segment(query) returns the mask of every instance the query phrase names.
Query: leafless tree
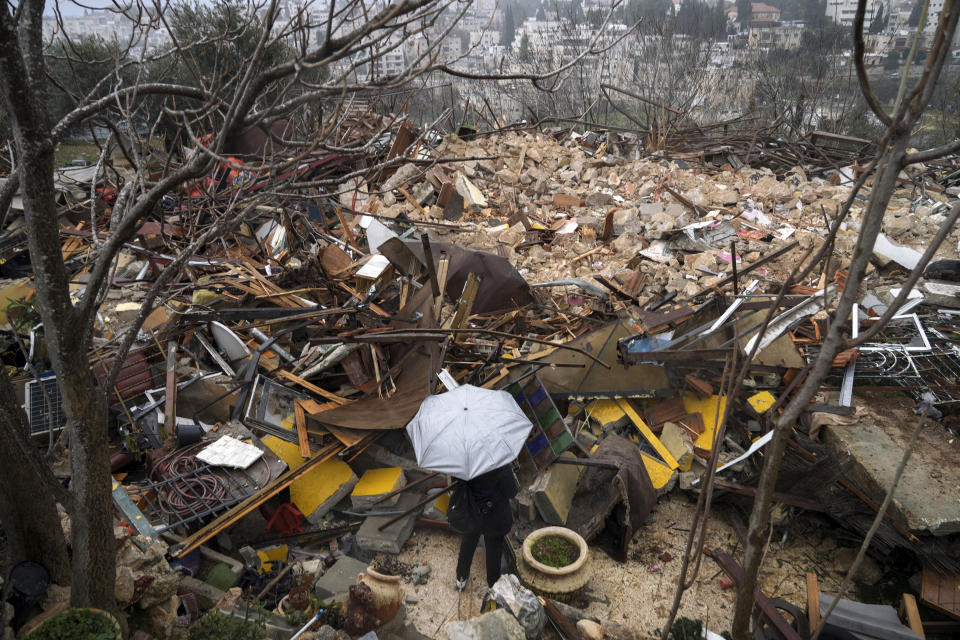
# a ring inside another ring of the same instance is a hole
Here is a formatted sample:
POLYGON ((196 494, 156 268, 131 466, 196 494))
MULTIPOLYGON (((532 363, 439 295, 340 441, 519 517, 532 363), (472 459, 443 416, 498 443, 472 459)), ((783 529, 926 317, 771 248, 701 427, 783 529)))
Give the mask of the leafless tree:
MULTIPOLYGON (((960 141, 954 140, 939 147, 916 153, 907 153, 911 135, 929 104, 949 55, 960 12, 960 1, 947 0, 944 4, 923 73, 911 86, 905 72, 893 111, 888 113, 874 95, 866 72, 863 33, 867 1, 859 0, 854 27, 854 58, 861 91, 872 112, 886 127, 886 132, 878 142, 878 154, 865 175, 858 180, 846 204, 831 225, 831 237, 850 209, 853 198, 869 178, 873 185, 861 222, 861 230, 849 265, 847 283, 857 283, 862 280, 883 222, 883 217, 897 184, 898 175, 905 166, 917 162, 929 161, 960 150, 960 141)), ((732 632, 735 640, 745 640, 750 637, 749 628, 757 577, 763 556, 773 492, 786 444, 799 417, 817 391, 828 372, 834 357, 840 350, 860 345, 881 330, 902 304, 936 251, 960 216, 960 205, 954 205, 939 233, 933 238, 916 267, 908 277, 900 293, 883 316, 867 331, 854 340, 845 337, 843 332, 859 293, 857 286, 845 287, 830 318, 830 327, 813 367, 776 422, 774 436, 766 452, 765 461, 751 515, 744 557, 743 577, 738 586, 737 602, 732 632)), ((909 67, 916 49, 915 45, 907 59, 905 69, 909 67)))
MULTIPOLYGON (((368 151, 396 120, 388 118, 364 139, 343 143, 338 128, 353 106, 374 94, 405 90, 446 69, 438 63, 441 44, 470 3, 448 0, 308 2, 287 14, 278 0, 257 3, 234 0, 227 9, 240 11, 232 24, 205 23, 187 38, 172 25, 174 6, 160 0, 116 3, 101 11, 124 16, 125 31, 115 42, 113 64, 85 88, 57 81, 48 68, 54 59, 44 37, 44 12, 57 16, 58 57, 83 66, 80 44, 64 31, 59 6, 40 0, 5 2, 0 10, 0 93, 13 136, 13 171, 0 192, 0 213, 5 220, 16 189, 22 190, 26 237, 49 356, 62 389, 72 474, 69 491, 64 491, 28 439, 25 415, 16 405, 10 379, 0 375, 0 447, 11 453, 0 468, 0 517, 17 554, 50 564, 58 582, 72 578, 72 604, 113 609, 115 560, 108 445, 106 389, 111 389, 141 324, 194 251, 238 224, 265 196, 239 187, 210 193, 205 201, 206 231, 187 243, 151 285, 138 317, 119 338, 115 363, 105 384, 96 387, 88 363, 97 311, 107 292, 119 251, 147 216, 164 216, 159 204, 167 193, 187 198, 187 190, 219 167, 249 170, 253 178, 288 174, 306 160, 333 153, 359 157, 368 151), (87 284, 78 298, 71 297, 68 272, 61 253, 60 224, 54 181, 54 148, 71 130, 95 125, 104 129, 133 169, 121 174, 109 168, 111 153, 103 152, 99 166, 117 182, 118 194, 105 223, 91 215, 93 251, 87 284), (284 153, 249 158, 242 167, 227 156, 230 138, 259 126, 284 153), (66 506, 72 521, 72 570, 68 571, 66 548, 59 530, 56 503, 66 506), (151 143, 163 134, 170 149, 184 148, 183 156, 157 157, 151 143), (70 100, 67 113, 52 117, 48 97, 52 91, 70 100), (393 53, 403 53, 394 65, 386 64, 393 53)), ((307 180, 275 179, 270 196, 305 189, 336 191, 337 180, 320 177, 307 180)), ((359 179, 385 167, 381 165, 356 171, 359 179)), ((547 83, 551 74, 536 73, 527 79, 547 83)), ((189 7, 202 14, 210 4, 189 7)))

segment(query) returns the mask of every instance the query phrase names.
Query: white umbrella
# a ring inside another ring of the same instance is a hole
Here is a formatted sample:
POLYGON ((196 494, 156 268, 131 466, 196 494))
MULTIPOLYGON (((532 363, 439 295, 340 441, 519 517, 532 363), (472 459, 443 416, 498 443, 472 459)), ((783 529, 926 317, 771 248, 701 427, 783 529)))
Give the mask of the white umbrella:
POLYGON ((532 424, 508 392, 484 389, 468 385, 463 385, 448 392, 427 397, 416 415, 405 428, 412 442, 418 465, 423 468, 468 480, 510 463, 517 457, 532 428, 532 424))

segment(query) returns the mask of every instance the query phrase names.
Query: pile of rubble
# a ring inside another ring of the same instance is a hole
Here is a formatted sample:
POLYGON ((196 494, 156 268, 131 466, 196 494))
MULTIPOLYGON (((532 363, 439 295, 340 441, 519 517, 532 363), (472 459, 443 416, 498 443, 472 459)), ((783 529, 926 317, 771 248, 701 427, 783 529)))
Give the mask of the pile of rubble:
MULTIPOLYGON (((521 483, 514 543, 544 525, 563 526, 627 564, 634 539, 651 526, 658 499, 680 492, 695 494, 712 458, 721 464, 714 499, 749 504, 775 417, 808 372, 826 332, 827 311, 842 290, 864 200, 858 199, 826 259, 778 300, 777 291, 799 264, 821 244, 869 151, 861 145, 842 167, 838 156, 789 168, 736 157, 737 149, 643 157, 635 140, 611 134, 523 131, 483 137, 448 135, 432 147, 405 124, 365 157, 317 157, 297 180, 348 176, 334 192, 290 196, 256 208, 235 232, 191 258, 143 324, 110 397, 115 502, 126 531, 117 584, 118 603, 151 611, 154 637, 165 637, 212 609, 243 618, 250 600, 275 613, 263 616, 264 633, 287 639, 303 626, 322 639, 343 634, 417 638, 415 600, 387 613, 371 608, 371 574, 421 583, 431 579, 429 548, 407 567, 395 561, 417 528, 446 529, 447 477, 418 468, 403 430, 428 396, 465 384, 509 391, 531 421, 530 435, 514 466, 521 483), (757 347, 742 394, 729 397, 724 372, 729 353, 748 354, 757 347), (352 168, 386 158, 404 160, 361 181, 352 168), (774 317, 762 337, 757 330, 770 310, 774 317), (434 165, 430 158, 462 158, 434 165)), ((956 264, 941 260, 876 340, 839 355, 827 383, 790 443, 776 499, 783 508, 823 514, 855 539, 867 531, 906 441, 902 427, 857 404, 863 391, 897 390, 926 408, 928 451, 918 453, 871 550, 880 558, 910 556, 922 568, 922 603, 959 620, 960 607, 947 596, 960 575, 960 447, 954 406, 960 401, 960 353, 954 344, 960 299, 956 264)), ((101 312, 90 370, 102 382, 118 356, 117 348, 159 269, 205 229, 219 190, 212 180, 201 192, 174 193, 123 249, 101 312)), ((949 167, 911 167, 890 205, 852 331, 882 316, 955 199, 934 177, 956 173, 949 167)), ((30 359, 16 362, 33 435, 46 444, 64 427, 57 387, 32 322, 30 265, 15 223, 4 237, 5 273, 23 272, 3 285, 10 344, 30 340, 30 359)), ((64 198, 63 252, 79 289, 95 246, 88 222, 90 183, 81 183, 64 198)), ((597 621, 539 589, 552 637, 597 637, 597 621)), ((515 618, 500 612, 446 627, 447 637, 519 637, 515 618)), ((109 220, 111 184, 99 185, 98 216, 109 220)), ((956 258, 960 232, 955 229, 936 257, 956 258)), ((736 579, 736 560, 718 548, 713 557, 736 579)), ((606 637, 641 637, 606 620, 606 637)), ((235 179, 230 188, 255 192, 271 185, 235 179)), ((774 626, 787 623, 774 606, 760 614, 774 626)), ((800 638, 805 621, 801 615, 789 627, 800 638)))

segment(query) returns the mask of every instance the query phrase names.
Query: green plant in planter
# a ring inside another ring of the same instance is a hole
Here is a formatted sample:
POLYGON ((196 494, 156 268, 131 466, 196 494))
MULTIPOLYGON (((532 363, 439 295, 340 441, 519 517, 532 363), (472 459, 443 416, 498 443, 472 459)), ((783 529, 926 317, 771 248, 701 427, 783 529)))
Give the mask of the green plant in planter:
POLYGON ((316 596, 311 594, 309 597, 309 603, 305 610, 298 610, 291 607, 284 615, 287 623, 291 626, 298 628, 302 627, 308 621, 312 618, 317 611, 322 610, 326 610, 327 605, 316 596))
POLYGON ((310 620, 313 616, 309 609, 307 610, 303 610, 291 609, 285 613, 286 623, 295 628, 300 628, 310 620))
POLYGON ((104 612, 96 610, 76 608, 67 610, 53 616, 47 620, 28 635, 29 640, 115 640, 120 637, 119 628, 115 620, 104 612))
POLYGON ((576 561, 579 556, 580 550, 575 543, 559 535, 546 535, 539 539, 533 544, 532 551, 534 558, 545 565, 556 568, 561 568, 569 565, 576 561))
POLYGON ((264 636, 265 624, 260 616, 254 618, 240 618, 214 611, 210 611, 191 625, 187 636, 188 640, 261 640, 264 636))

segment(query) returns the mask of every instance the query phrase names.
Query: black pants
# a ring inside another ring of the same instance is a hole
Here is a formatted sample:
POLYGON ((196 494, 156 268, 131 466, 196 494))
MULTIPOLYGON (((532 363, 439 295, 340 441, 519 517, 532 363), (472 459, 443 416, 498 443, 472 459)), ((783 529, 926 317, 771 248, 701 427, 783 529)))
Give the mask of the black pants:
MULTIPOLYGON (((486 558, 486 574, 488 587, 492 587, 501 575, 501 559, 503 551, 504 539, 503 535, 496 536, 484 535, 486 558)), ((469 574, 472 560, 481 534, 464 534, 461 541, 456 572, 457 579, 465 580, 469 574)))

